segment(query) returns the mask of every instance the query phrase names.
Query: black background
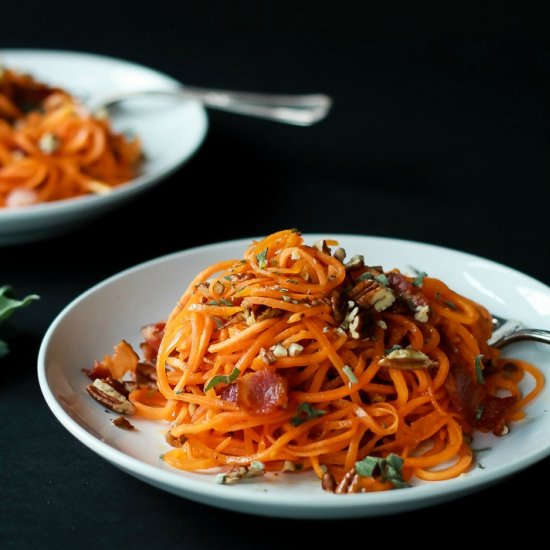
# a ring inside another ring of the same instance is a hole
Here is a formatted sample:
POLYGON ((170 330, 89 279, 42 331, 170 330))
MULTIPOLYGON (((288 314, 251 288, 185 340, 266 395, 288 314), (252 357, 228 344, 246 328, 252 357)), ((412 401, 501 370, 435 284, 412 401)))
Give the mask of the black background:
POLYGON ((370 234, 422 241, 467 251, 507 264, 549 284, 550 132, 550 43, 544 40, 547 16, 534 8, 495 12, 480 3, 473 13, 421 13, 418 8, 381 14, 368 2, 172 2, 155 0, 146 6, 124 2, 80 5, 74 2, 35 2, 3 7, 0 47, 72 49, 119 57, 150 66, 192 85, 287 93, 325 92, 334 98, 334 108, 326 120, 312 128, 299 128, 211 111, 208 137, 195 157, 154 191, 72 233, 39 243, 0 248, 0 284, 13 284, 19 294, 40 293, 41 301, 13 318, 19 334, 11 340, 12 354, 0 362, 0 541, 1 547, 122 547, 181 543, 187 548, 246 548, 292 546, 291 532, 303 530, 315 546, 334 533, 365 537, 366 544, 385 532, 394 543, 399 535, 395 525, 455 525, 464 538, 490 514, 498 518, 491 537, 501 538, 507 529, 534 521, 538 513, 526 496, 547 487, 547 460, 490 489, 446 505, 394 517, 335 522, 296 522, 240 515, 186 501, 153 488, 117 470, 80 444, 52 417, 40 393, 36 377, 36 354, 46 328, 65 305, 92 285, 121 270, 160 255, 209 242, 265 234, 288 226, 308 232, 370 234), (209 212, 208 224, 191 230, 190 211, 209 212), (511 504, 513 494, 522 504, 511 504))

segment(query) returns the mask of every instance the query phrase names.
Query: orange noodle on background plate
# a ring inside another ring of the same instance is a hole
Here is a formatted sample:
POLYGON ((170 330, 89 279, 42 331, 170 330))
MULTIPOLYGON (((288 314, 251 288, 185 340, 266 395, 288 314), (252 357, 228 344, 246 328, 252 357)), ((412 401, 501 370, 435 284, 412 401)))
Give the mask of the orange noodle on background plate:
POLYGON ((0 67, 0 207, 16 207, 92 194, 104 194, 110 192, 112 188, 135 177, 142 154, 140 141, 114 132, 107 117, 94 115, 63 89, 50 87, 34 80, 31 76, 0 67))
POLYGON ((488 310, 448 288, 442 281, 422 273, 412 276, 366 264, 362 255, 347 259, 336 241, 326 240, 308 246, 297 230, 283 230, 251 243, 241 260, 226 260, 207 267, 194 278, 165 323, 144 327, 143 363, 124 340, 113 355, 97 362, 88 373, 95 380, 95 394, 104 382, 124 392, 120 379, 125 376, 129 408, 123 412, 170 423, 166 441, 175 448, 162 456, 165 462, 178 469, 193 471, 221 467, 220 482, 227 483, 273 471, 315 471, 325 489, 340 493, 384 490, 407 485, 413 477, 433 481, 453 478, 471 469, 474 459, 470 442, 474 429, 505 436, 511 422, 525 418, 524 407, 542 390, 543 378, 537 369, 521 360, 505 359, 486 343, 493 326, 488 310), (534 379, 534 387, 525 397, 518 386, 527 371, 534 379))

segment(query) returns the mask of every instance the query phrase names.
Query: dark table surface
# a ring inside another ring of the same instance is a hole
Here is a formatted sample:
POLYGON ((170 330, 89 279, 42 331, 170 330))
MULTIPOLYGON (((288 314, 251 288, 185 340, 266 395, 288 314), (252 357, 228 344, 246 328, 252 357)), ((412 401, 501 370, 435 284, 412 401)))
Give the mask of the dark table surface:
POLYGON ((550 184, 550 46, 525 27, 519 32, 427 34, 406 38, 407 18, 402 16, 393 35, 379 39, 366 3, 351 3, 346 10, 334 11, 332 4, 299 3, 299 7, 247 2, 157 2, 146 10, 122 4, 77 14, 71 2, 37 3, 11 6, 11 21, 26 20, 24 25, 3 25, 0 46, 81 50, 119 57, 154 67, 186 83, 206 86, 288 93, 325 92, 334 98, 334 107, 328 119, 311 128, 299 128, 211 111, 205 144, 191 160, 155 190, 73 232, 42 242, 0 249, 0 284, 13 284, 18 294, 39 293, 41 300, 12 318, 18 333, 11 339, 11 355, 0 361, 0 547, 121 547, 182 543, 187 548, 272 548, 291 545, 288 532, 303 529, 316 545, 344 527, 346 533, 389 533, 396 541, 402 524, 421 525, 428 518, 442 525, 457 520, 465 531, 488 511, 496 511, 502 528, 512 493, 524 503, 513 507, 514 524, 526 525, 536 514, 526 497, 532 490, 548 491, 548 459, 487 490, 438 507, 391 517, 335 522, 294 521, 248 516, 199 504, 165 493, 123 473, 83 446, 61 426, 48 409, 39 389, 36 373, 37 350, 46 329, 63 307, 92 285, 121 270, 164 254, 206 243, 267 233, 292 226, 306 232, 367 234, 422 241, 469 252, 500 262, 549 284, 550 184), (208 227, 191 232, 185 204, 201 206, 212 191, 221 198, 208 227), (274 191, 270 198, 259 193, 259 184, 274 191))

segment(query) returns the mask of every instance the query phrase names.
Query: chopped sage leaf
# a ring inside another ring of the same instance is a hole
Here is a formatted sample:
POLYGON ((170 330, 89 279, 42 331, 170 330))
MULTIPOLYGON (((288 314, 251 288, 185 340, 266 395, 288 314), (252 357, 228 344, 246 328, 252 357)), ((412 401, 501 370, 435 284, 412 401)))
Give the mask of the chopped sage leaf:
POLYGON ((358 278, 358 280, 362 281, 366 280, 370 280, 374 279, 374 275, 370 272, 369 271, 362 273, 358 278))
POLYGON ((393 351, 397 350, 402 349, 402 346, 400 345, 395 344, 390 348, 386 348, 384 351, 385 355, 388 355, 393 351))
POLYGON ((385 458, 381 458, 369 456, 355 463, 356 473, 360 476, 372 477, 378 473, 383 481, 389 481, 396 488, 403 488, 411 486, 403 480, 402 473, 402 469, 404 461, 400 456, 392 453, 385 458))
POLYGON ((347 377, 350 384, 357 384, 358 380, 354 372, 348 364, 343 367, 343 371, 346 376, 347 377))
POLYGON ((240 371, 236 366, 229 375, 217 375, 212 378, 209 382, 204 389, 205 393, 217 385, 221 383, 229 384, 233 382, 239 377, 240 371))
POLYGON ((483 372, 482 373, 483 366, 482 361, 483 355, 476 355, 475 360, 475 365, 476 377, 477 381, 480 385, 484 383, 484 379, 483 372))
POLYGON ((492 450, 492 447, 484 447, 486 448, 474 449, 472 447, 472 451, 477 454, 484 452, 487 452, 492 450))
POLYGON ((393 453, 389 455, 379 463, 379 468, 381 472, 382 478, 392 483, 395 488, 400 488, 409 487, 408 483, 404 482, 402 475, 402 469, 404 460, 399 456, 393 453))
POLYGON ((424 279, 427 275, 427 273, 423 271, 422 272, 418 272, 418 273, 416 277, 412 282, 413 286, 420 287, 421 287, 424 279))
POLYGON ((313 419, 317 418, 326 414, 326 410, 319 410, 314 408, 310 403, 305 402, 299 404, 296 415, 289 420, 293 426, 298 426, 307 421, 313 419))
POLYGON ((214 320, 218 329, 222 329, 224 325, 223 324, 222 320, 220 318, 212 316, 211 318, 214 320))
POLYGON ((368 456, 363 459, 355 463, 356 472, 359 476, 366 477, 372 477, 379 463, 383 459, 376 457, 368 456))
POLYGON ((452 301, 448 300, 445 300, 444 303, 448 307, 452 310, 455 311, 458 309, 456 305, 452 301))
POLYGON ((263 269, 267 266, 267 258, 268 248, 265 248, 265 249, 256 255, 257 263, 258 261, 258 266, 263 269))
POLYGON ((484 409, 483 405, 480 405, 476 410, 475 418, 477 422, 478 421, 482 418, 484 409))
POLYGON ((389 287, 389 281, 387 277, 384 273, 382 273, 380 274, 375 276, 374 279, 376 281, 380 284, 387 287, 388 285, 389 287))

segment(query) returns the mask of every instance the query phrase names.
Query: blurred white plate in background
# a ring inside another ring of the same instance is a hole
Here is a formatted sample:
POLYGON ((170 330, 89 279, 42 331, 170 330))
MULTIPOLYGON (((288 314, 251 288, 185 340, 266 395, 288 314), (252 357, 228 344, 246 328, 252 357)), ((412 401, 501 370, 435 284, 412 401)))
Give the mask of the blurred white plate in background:
MULTIPOLYGON (((121 205, 138 194, 148 190, 187 161, 201 144, 207 131, 207 114, 198 101, 184 100, 174 101, 161 98, 144 100, 134 100, 126 106, 113 111, 111 116, 114 130, 136 134, 141 139, 145 157, 138 177, 116 188, 108 195, 93 195, 13 209, 0 208, 0 245, 33 241, 64 232, 105 212, 121 205)), ((130 62, 92 54, 65 51, 0 49, 0 66, 28 73, 39 81, 65 89, 85 102, 95 97, 146 89, 169 90, 182 86, 178 81, 152 69, 130 62)))

